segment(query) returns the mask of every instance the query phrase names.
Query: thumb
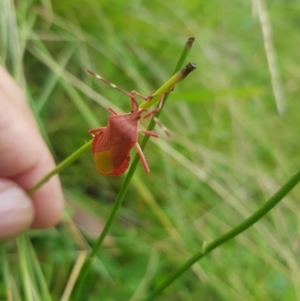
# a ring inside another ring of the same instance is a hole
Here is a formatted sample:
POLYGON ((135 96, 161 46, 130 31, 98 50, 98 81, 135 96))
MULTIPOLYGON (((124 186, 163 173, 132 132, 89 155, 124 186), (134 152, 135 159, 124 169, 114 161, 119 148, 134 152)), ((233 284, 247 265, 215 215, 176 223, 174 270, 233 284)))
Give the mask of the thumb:
POLYGON ((14 182, 8 179, 0 178, 0 240, 6 239, 17 235, 23 232, 29 228, 32 223, 34 219, 34 208, 32 202, 30 198, 23 189, 14 182))

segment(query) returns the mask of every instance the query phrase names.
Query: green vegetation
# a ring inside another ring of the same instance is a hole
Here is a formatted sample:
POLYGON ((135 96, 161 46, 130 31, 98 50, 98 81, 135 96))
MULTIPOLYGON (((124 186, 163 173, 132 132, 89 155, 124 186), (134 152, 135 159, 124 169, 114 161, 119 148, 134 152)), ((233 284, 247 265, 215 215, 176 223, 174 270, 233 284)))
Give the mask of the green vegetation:
MULTIPOLYGON (((65 1, 18 1, 14 9, 9 0, 0 3, 0 60, 23 87, 56 162, 60 163, 89 141, 88 128, 106 125, 110 106, 125 112, 130 108, 130 100, 87 74, 85 70, 89 68, 129 91, 134 89, 146 95, 154 91, 171 76, 186 39, 194 35, 196 40, 187 60, 195 62, 199 67, 171 93, 160 119, 172 134, 172 138, 151 139, 144 150, 152 173, 146 175, 139 163, 110 230, 84 282, 81 300, 143 300, 171 274, 213 241, 243 221, 260 208, 300 168, 299 139, 298 56, 300 5, 297 1, 266 0, 224 2, 219 0, 187 1, 105 1, 87 0, 65 1)), ((89 150, 59 173, 67 202, 65 220, 57 228, 41 231, 31 231, 13 243, 2 245, 1 280, 9 285, 15 300, 30 300, 34 289, 38 300, 68 300, 68 293, 78 276, 75 266, 80 265, 101 232, 111 212, 126 175, 112 178, 98 175, 94 167, 91 154, 89 150)), ((202 258, 164 290, 155 300, 248 300, 282 300, 295 301, 300 299, 299 281, 300 267, 298 262, 300 205, 298 199, 300 188, 296 187, 283 201, 249 229, 202 258)), ((0 300, 4 300, 4 285, 0 285, 0 300)))

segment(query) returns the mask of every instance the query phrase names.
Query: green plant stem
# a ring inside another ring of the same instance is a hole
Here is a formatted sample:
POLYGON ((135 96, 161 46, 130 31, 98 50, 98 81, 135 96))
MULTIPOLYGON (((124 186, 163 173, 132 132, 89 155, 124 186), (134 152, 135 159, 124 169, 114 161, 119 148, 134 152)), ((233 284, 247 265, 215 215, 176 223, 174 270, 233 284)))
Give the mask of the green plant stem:
POLYGON ((9 263, 9 261, 8 256, 9 258, 8 249, 8 244, 6 243, 1 242, 0 245, 0 254, 2 261, 2 275, 5 293, 3 294, 6 295, 9 301, 12 295, 12 290, 11 281, 12 277, 10 268, 9 263))
POLYGON ((296 174, 291 177, 280 189, 253 214, 238 225, 227 232, 207 245, 204 243, 200 250, 188 259, 181 267, 176 270, 168 277, 150 294, 143 301, 148 301, 152 300, 164 290, 168 286, 181 275, 187 270, 196 262, 203 257, 215 249, 219 246, 233 238, 247 229, 259 220, 266 214, 276 205, 298 184, 300 180, 300 169, 296 174))
POLYGON ((85 144, 59 164, 43 178, 31 188, 26 192, 30 195, 31 195, 39 188, 45 183, 53 176, 56 174, 57 174, 62 170, 68 166, 78 158, 86 151, 90 149, 92 142, 92 140, 91 140, 85 144))
MULTIPOLYGON (((194 38, 192 37, 190 38, 189 38, 186 44, 175 68, 173 74, 175 74, 180 69, 184 62, 188 54, 192 47, 194 40, 194 38)), ((143 151, 150 138, 150 136, 145 136, 141 143, 141 148, 143 151)), ((168 93, 164 99, 161 110, 156 113, 154 117, 159 118, 160 115, 166 102, 169 95, 168 93)), ((149 124, 147 129, 148 131, 152 131, 154 128, 156 123, 154 119, 155 118, 152 118, 149 124)), ((135 160, 137 161, 136 164, 137 164, 139 159, 137 155, 136 154, 135 160)))
POLYGON ((26 252, 24 252, 24 249, 26 249, 25 237, 26 236, 22 235, 17 238, 17 241, 18 251, 20 266, 20 272, 24 291, 24 295, 25 301, 29 301, 32 300, 31 288, 29 271, 28 270, 26 252))
MULTIPOLYGON (((118 210, 124 198, 129 186, 131 180, 134 174, 136 168, 139 161, 139 157, 140 156, 136 155, 131 165, 127 175, 117 197, 116 201, 109 217, 101 234, 96 243, 93 247, 92 251, 89 257, 86 261, 81 272, 74 291, 74 301, 79 300, 81 293, 83 285, 96 255, 100 248, 114 220, 118 210)), ((190 38, 186 44, 182 53, 178 61, 177 65, 173 74, 179 71, 185 60, 192 46, 194 39, 190 38)), ((150 137, 145 136, 143 140, 141 145, 142 149, 145 147, 150 137)), ((155 123, 152 119, 147 129, 149 130, 151 123, 153 130, 155 123)), ((168 94, 164 99, 164 104, 165 102, 168 94)))
POLYGON ((183 68, 177 72, 168 80, 156 91, 148 96, 148 99, 141 104, 140 103, 139 108, 146 109, 150 108, 153 105, 160 100, 162 95, 165 95, 172 91, 173 91, 174 87, 181 81, 190 73, 196 69, 196 64, 191 62, 190 62, 183 68))

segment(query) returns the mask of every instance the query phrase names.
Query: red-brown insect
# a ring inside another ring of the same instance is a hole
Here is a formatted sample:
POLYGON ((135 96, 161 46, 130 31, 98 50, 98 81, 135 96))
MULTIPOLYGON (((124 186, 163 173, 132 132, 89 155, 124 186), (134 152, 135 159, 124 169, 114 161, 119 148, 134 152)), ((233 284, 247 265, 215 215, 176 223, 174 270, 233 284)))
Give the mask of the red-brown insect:
POLYGON ((156 114, 161 108, 165 94, 162 95, 160 99, 159 106, 149 112, 145 109, 140 109, 135 97, 136 95, 147 101, 150 98, 142 96, 139 92, 133 91, 130 93, 111 83, 94 72, 88 70, 89 73, 116 89, 120 91, 131 98, 131 112, 126 114, 118 114, 114 109, 110 108, 108 109, 113 115, 108 118, 108 123, 106 127, 102 127, 90 129, 89 133, 94 137, 92 147, 92 152, 97 170, 100 174, 111 176, 117 176, 123 174, 127 169, 129 165, 131 149, 135 146, 145 171, 148 173, 150 171, 144 155, 138 142, 138 133, 142 133, 154 137, 159 137, 159 135, 152 131, 139 130, 138 125, 140 121, 156 114), (144 116, 143 113, 147 113, 144 116))
POLYGON ((137 128, 140 121, 156 114, 161 108, 165 95, 173 90, 175 85, 185 78, 191 72, 197 67, 195 63, 190 62, 186 66, 176 73, 155 92, 146 97, 136 91, 128 92, 110 82, 101 76, 91 71, 86 70, 91 74, 113 88, 117 89, 124 94, 130 97, 131 101, 131 113, 123 114, 119 114, 111 108, 108 109, 113 115, 109 117, 107 126, 89 130, 89 133, 94 137, 92 147, 92 151, 96 167, 99 173, 111 176, 115 176, 120 175, 126 171, 128 167, 130 159, 130 151, 135 145, 146 173, 150 171, 144 155, 138 142, 138 133, 142 133, 154 137, 159 137, 154 131, 144 131, 137 128), (152 105, 159 100, 159 106, 155 109, 147 113, 147 108, 152 105), (135 98, 137 95, 145 101, 139 106, 135 98))

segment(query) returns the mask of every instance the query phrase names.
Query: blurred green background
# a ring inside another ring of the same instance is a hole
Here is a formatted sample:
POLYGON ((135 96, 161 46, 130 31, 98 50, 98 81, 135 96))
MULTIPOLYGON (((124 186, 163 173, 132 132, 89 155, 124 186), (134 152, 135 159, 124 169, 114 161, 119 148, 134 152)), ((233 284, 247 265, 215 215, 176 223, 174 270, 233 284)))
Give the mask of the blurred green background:
MULTIPOLYGON (((110 106, 121 112, 129 112, 130 99, 87 74, 85 70, 89 68, 129 91, 135 89, 147 96, 170 77, 186 40, 193 35, 196 39, 188 60, 196 63, 199 67, 179 84, 169 98, 160 119, 173 135, 170 140, 157 128, 162 138, 151 140, 145 151, 151 172, 147 175, 139 165, 118 215, 84 287, 85 300, 141 300, 146 294, 172 271, 199 250, 204 241, 210 242, 245 219, 269 198, 299 167, 299 82, 300 4, 297 0, 248 0, 150 1, 134 0, 18 1, 2 0, 0 5, 1 61, 24 89, 46 140, 57 163, 62 161, 89 140, 88 130, 93 127, 106 125, 110 106)), ((296 188, 269 214, 247 231, 205 257, 154 300, 300 300, 299 188, 296 188)), ((44 292, 50 300, 60 300, 70 278, 71 271, 82 249, 88 249, 87 243, 92 244, 106 221, 125 176, 111 178, 99 175, 94 168, 91 153, 87 153, 60 174, 61 181, 67 201, 65 219, 58 227, 43 231, 32 231, 28 234, 24 250, 33 256, 32 245, 49 292, 44 292)), ((17 262, 12 262, 15 301, 19 292, 22 296, 22 285, 17 262)))

